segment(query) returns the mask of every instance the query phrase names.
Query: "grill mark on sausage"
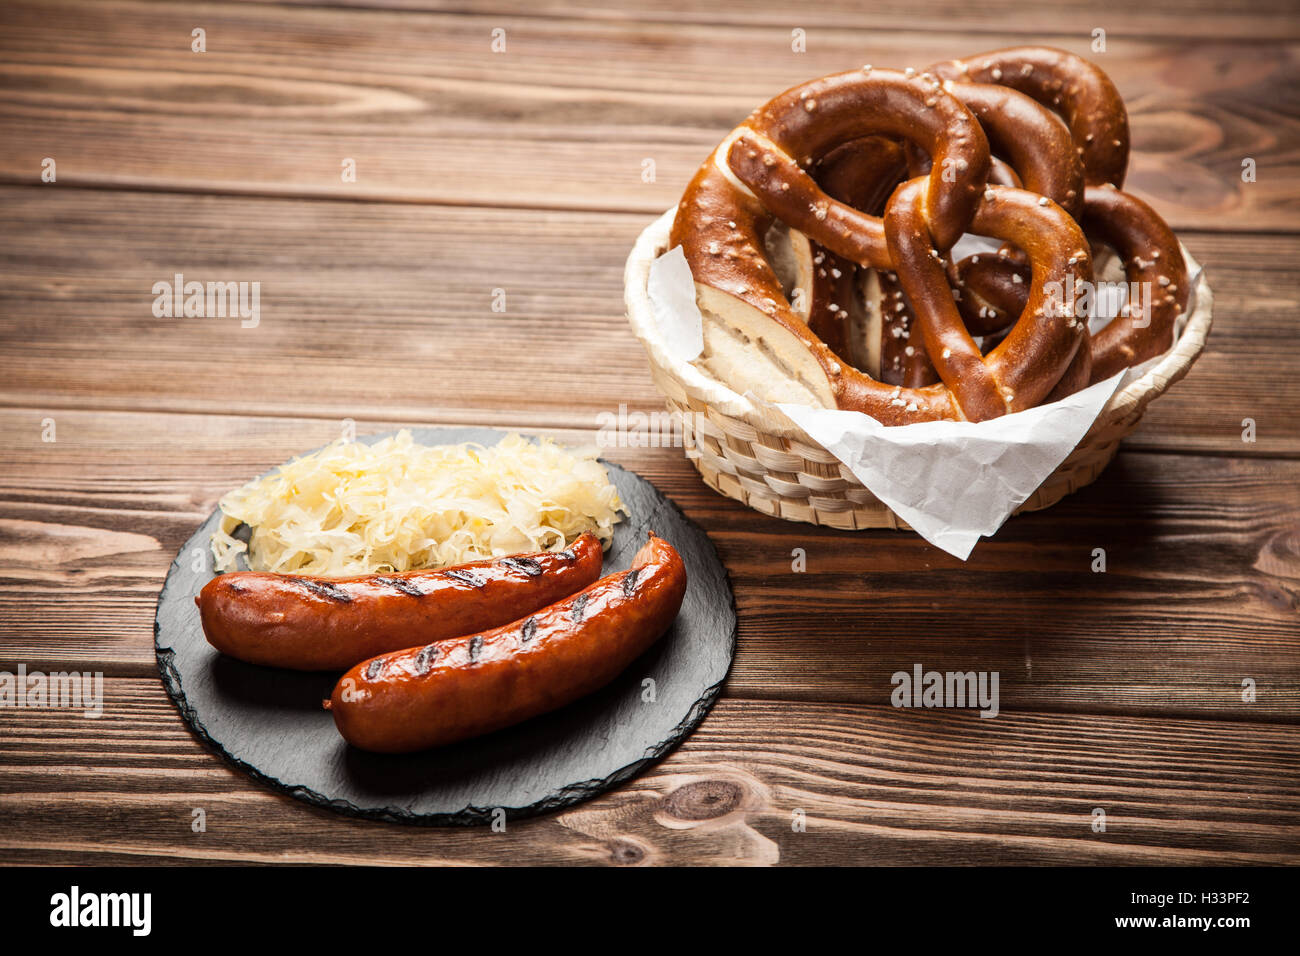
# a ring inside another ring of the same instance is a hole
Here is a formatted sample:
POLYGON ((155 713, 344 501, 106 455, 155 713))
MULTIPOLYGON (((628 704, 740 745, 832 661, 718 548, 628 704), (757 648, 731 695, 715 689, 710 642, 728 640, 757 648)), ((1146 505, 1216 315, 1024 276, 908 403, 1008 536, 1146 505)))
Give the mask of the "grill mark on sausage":
POLYGON ((556 553, 556 556, 567 561, 574 561, 578 558, 572 549, 566 549, 556 553))
POLYGON ((476 662, 481 652, 483 641, 482 635, 475 635, 471 640, 469 644, 469 658, 471 662, 476 662))
POLYGON ((234 580, 227 580, 226 585, 231 592, 236 593, 245 593, 248 589, 234 580))
POLYGON ((536 634, 538 626, 536 619, 531 617, 523 623, 521 634, 521 642, 526 643, 532 640, 536 634))
POLYGON ((576 624, 581 623, 583 618, 586 606, 589 600, 589 594, 584 592, 576 596, 572 602, 571 613, 571 619, 576 624))
POLYGON ((500 563, 512 569, 520 571, 531 577, 541 575, 545 569, 534 559, 525 557, 508 557, 503 559, 500 563))
POLYGON ((486 580, 470 571, 459 569, 450 569, 445 572, 446 576, 476 588, 480 588, 486 586, 486 580))
POLYGON ((376 577, 374 580, 378 583, 392 588, 406 595, 418 598, 425 596, 425 592, 420 589, 408 580, 402 578, 376 577))
POLYGON ((625 596, 630 597, 633 595, 640 573, 640 568, 633 568, 627 572, 622 581, 622 589, 625 596))
POLYGON ((438 656, 439 650, 436 644, 432 644, 422 648, 417 655, 415 661, 415 670, 417 675, 422 675, 427 673, 438 656))
POLYGON ((377 659, 370 662, 364 672, 364 677, 368 680, 375 680, 383 669, 385 662, 383 659, 377 659))
POLYGON ((320 597, 340 603, 351 603, 353 597, 336 586, 327 582, 317 581, 301 578, 290 578, 291 582, 300 586, 320 597))

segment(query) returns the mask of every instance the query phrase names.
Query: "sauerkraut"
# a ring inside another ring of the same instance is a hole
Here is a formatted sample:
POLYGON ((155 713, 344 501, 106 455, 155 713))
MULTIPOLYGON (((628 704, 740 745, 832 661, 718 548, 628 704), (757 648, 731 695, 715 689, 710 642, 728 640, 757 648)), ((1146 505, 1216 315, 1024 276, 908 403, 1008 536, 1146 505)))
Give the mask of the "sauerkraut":
POLYGON ((416 444, 407 429, 371 445, 340 440, 317 452, 296 459, 221 498, 222 523, 210 542, 218 571, 235 570, 241 553, 252 570, 334 576, 433 568, 525 551, 562 548, 585 531, 593 531, 607 547, 624 507, 594 449, 570 450, 545 439, 535 443, 513 433, 491 448, 472 444, 428 447, 416 444), (250 529, 248 544, 233 535, 242 524, 250 529))

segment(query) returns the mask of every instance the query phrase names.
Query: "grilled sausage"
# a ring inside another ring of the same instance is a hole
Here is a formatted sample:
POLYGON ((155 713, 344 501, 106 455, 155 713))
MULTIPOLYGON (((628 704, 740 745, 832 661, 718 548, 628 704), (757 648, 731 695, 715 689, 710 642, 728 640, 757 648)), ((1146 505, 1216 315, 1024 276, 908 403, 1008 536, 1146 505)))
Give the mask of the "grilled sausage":
POLYGON ((350 744, 369 751, 395 753, 421 750, 488 733, 561 707, 608 684, 664 633, 678 613, 687 584, 683 560, 668 543, 652 534, 627 571, 611 574, 579 593, 509 625, 451 640, 375 657, 350 669, 339 682, 324 707, 332 711, 338 730, 350 744))
POLYGON ((376 654, 463 635, 514 620, 588 586, 598 578, 602 563, 602 545, 592 533, 585 533, 566 550, 533 553, 470 563, 450 568, 343 578, 325 578, 249 572, 226 573, 211 580, 196 599, 206 639, 219 651, 246 662, 302 670, 343 670, 376 654))

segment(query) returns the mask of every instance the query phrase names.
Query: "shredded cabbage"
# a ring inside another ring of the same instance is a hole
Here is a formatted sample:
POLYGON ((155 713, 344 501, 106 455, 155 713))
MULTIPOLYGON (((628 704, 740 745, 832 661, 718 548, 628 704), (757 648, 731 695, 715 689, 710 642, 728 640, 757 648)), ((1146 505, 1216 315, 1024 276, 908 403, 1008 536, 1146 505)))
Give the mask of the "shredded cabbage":
POLYGON ((405 429, 372 445, 340 440, 317 452, 297 459, 221 498, 222 523, 210 540, 217 571, 236 570, 238 554, 246 554, 249 568, 260 571, 335 576, 434 568, 529 550, 561 549, 585 531, 593 531, 607 548, 615 525, 627 511, 593 449, 569 450, 548 439, 535 443, 513 433, 491 449, 475 444, 427 447, 416 444, 405 429), (232 536, 242 523, 251 529, 248 544, 232 536))

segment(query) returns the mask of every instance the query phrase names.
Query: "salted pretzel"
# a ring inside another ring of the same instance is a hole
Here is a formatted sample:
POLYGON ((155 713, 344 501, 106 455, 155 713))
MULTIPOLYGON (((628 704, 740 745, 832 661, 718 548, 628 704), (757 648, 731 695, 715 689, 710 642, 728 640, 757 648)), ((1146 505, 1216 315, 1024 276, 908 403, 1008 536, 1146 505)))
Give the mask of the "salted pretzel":
POLYGON ((877 277, 880 323, 879 376, 882 381, 891 384, 904 384, 910 387, 922 387, 938 381, 937 373, 933 373, 933 366, 928 366, 930 374, 921 380, 910 374, 918 366, 918 357, 924 350, 914 312, 896 273, 891 271, 879 271, 877 277))
POLYGON ((1065 121, 1085 170, 1086 185, 1112 184, 1122 188, 1127 168, 1130 143, 1127 113, 1117 89, 1104 72, 1082 58, 1064 51, 1041 47, 1013 47, 984 54, 964 60, 953 60, 933 65, 929 70, 944 81, 999 86, 1016 90, 1059 113, 1065 121))
POLYGON ((861 410, 887 425, 939 419, 982 420, 1034 406, 1056 386, 1086 337, 1086 327, 1074 317, 1048 316, 1041 282, 1090 279, 1090 256, 1074 219, 1048 198, 1012 188, 988 185, 991 163, 987 140, 975 116, 933 75, 864 70, 819 79, 787 91, 757 110, 722 142, 687 187, 669 241, 681 246, 695 278, 700 305, 805 385, 825 406, 861 410), (843 362, 792 308, 772 267, 761 251, 769 228, 778 220, 839 256, 866 267, 895 271, 916 313, 941 382, 925 388, 890 387, 843 362), (963 233, 971 229, 1012 242, 1029 256, 1038 283, 1007 340, 985 357, 971 339, 954 308, 943 256, 963 233), (904 140, 926 151, 933 171, 896 189, 882 220, 828 196, 808 172, 837 147, 876 134, 904 140))
POLYGON ((796 86, 757 109, 722 142, 688 184, 669 241, 681 247, 695 277, 698 302, 728 342, 763 354, 768 373, 795 381, 824 406, 858 410, 890 425, 937 419, 985 420, 1058 398, 1169 347, 1175 316, 1185 307, 1188 284, 1180 246, 1153 210, 1121 190, 1129 148, 1127 116, 1117 92, 1102 72, 1072 53, 1038 48, 1015 48, 905 73, 865 68, 796 86), (1057 310, 1045 291, 1049 282, 1081 288, 1093 278, 1091 249, 1083 234, 1118 251, 1132 283, 1151 282, 1160 290, 1146 312, 1135 299, 1092 341, 1081 313, 1057 310), (1000 251, 950 263, 947 253, 965 232, 1003 240, 1000 251))
MULTIPOLYGON (((1049 111, 1032 98, 1009 88, 990 85, 947 81, 944 88, 963 102, 979 120, 993 151, 995 174, 1007 182, 1052 199, 1076 219, 1083 204, 1084 168, 1067 128, 1049 111)), ((962 319, 971 335, 994 336, 1004 332, 1024 309, 1028 290, 1013 300, 1005 296, 990 302, 981 297, 978 285, 966 296, 962 273, 992 271, 994 285, 1023 282, 1031 278, 1023 255, 1014 246, 1006 245, 996 261, 986 257, 983 269, 975 269, 979 255, 949 269, 962 319), (1013 301, 1019 305, 1012 313, 1002 306, 1013 301)), ((920 347, 920 327, 915 328, 907 341, 903 382, 917 388, 935 381, 938 377, 928 352, 920 347)), ((924 158, 913 151, 910 164, 914 171, 928 171, 924 158)), ((1000 336, 988 343, 994 347, 1002 341, 1000 336)))
MULTIPOLYGON (((1005 156, 1021 176, 1041 151, 1036 146, 1017 157, 1005 155, 1010 145, 991 130, 1010 105, 1027 97, 1062 117, 1069 131, 1087 185, 1082 206, 1073 211, 1091 240, 1114 248, 1123 262, 1131 294, 1119 314, 1099 332, 1093 343, 1091 381, 1098 381, 1168 350, 1177 316, 1185 309, 1190 288, 1185 261, 1173 232, 1149 206, 1121 190, 1127 170, 1129 143, 1127 113, 1115 87, 1102 71, 1078 56, 1056 50, 1020 46, 933 66, 930 71, 945 79, 945 87, 971 106, 973 92, 986 108, 975 110, 985 128, 994 151, 1005 156), (1148 303, 1142 289, 1155 289, 1148 303)), ((1024 269, 1011 256, 1000 260, 956 263, 952 279, 961 296, 963 316, 969 321, 973 313, 986 314, 992 323, 1006 323, 1020 312, 1027 297, 1024 269)))
MULTIPOLYGON (((1070 133, 1054 115, 1031 97, 1006 87, 973 83, 947 81, 943 88, 957 98, 975 115, 987 137, 991 152, 1004 161, 1004 165, 1025 189, 1050 198, 1076 219, 1083 203, 1084 165, 1075 149, 1070 133)), ((916 172, 926 171, 924 157, 912 154, 912 167, 916 172)))
MULTIPOLYGON (((1122 370, 1163 353, 1170 346, 1177 317, 1186 307, 1190 283, 1180 246, 1172 231, 1150 207, 1132 195, 1108 185, 1087 188, 1082 226, 1090 240, 1113 247, 1123 263, 1130 294, 1120 313, 1093 337, 1091 383, 1107 378, 1122 370), (1149 302, 1142 293, 1143 289, 1151 291, 1149 302)), ((986 310, 992 325, 1022 310, 1027 299, 1023 268, 995 259, 971 257, 958 264, 958 284, 965 307, 986 310)))
MULTIPOLYGON (((963 324, 949 290, 945 264, 930 245, 925 229, 923 179, 913 179, 895 192, 886 211, 887 240, 904 290, 915 305, 926 350, 943 383, 954 393, 966 419, 978 421, 1035 406, 1051 392, 1073 362, 1081 346, 1087 349, 1087 323, 1070 314, 1056 315, 1049 307, 1042 282, 1033 285, 1024 311, 1004 341, 986 357, 963 324)), ((1091 274, 1091 258, 1080 229, 1062 208, 1026 190, 989 186, 970 226, 975 233, 1009 241, 1025 252, 1036 275, 1053 275, 1061 281, 1087 282, 1091 274)))
MULTIPOLYGON (((855 262, 840 256, 796 230, 789 230, 789 239, 795 267, 794 286, 797 294, 791 298, 791 305, 818 338, 822 339, 840 358, 851 364, 879 365, 875 353, 856 354, 852 346, 854 324, 861 324, 866 320, 857 307, 864 299, 859 290, 859 267, 855 262)), ((885 137, 871 136, 851 141, 832 150, 817 164, 816 179, 830 197, 873 215, 880 215, 891 191, 906 173, 906 162, 902 145, 885 137)))
MULTIPOLYGON (((1176 239, 1160 217, 1143 202, 1117 189, 1124 179, 1129 148, 1127 116, 1117 91, 1103 72, 1081 58, 1061 51, 1014 47, 966 60, 937 64, 930 71, 947 78, 943 86, 972 110, 986 132, 993 153, 1006 158, 1006 173, 1064 206, 1083 225, 1090 239, 1116 249, 1124 263, 1131 294, 1120 315, 1105 327, 1094 342, 1091 382, 1164 352, 1170 345, 1176 316, 1185 308, 1190 283, 1176 239), (1158 290, 1150 303, 1143 301, 1142 288, 1158 290), (1106 184, 1088 187, 1086 204, 1081 182, 1106 184)), ((1028 268, 1014 247, 1004 247, 996 258, 973 256, 954 265, 949 274, 967 330, 996 342, 1023 309, 1028 295, 1028 268)), ((926 352, 918 348, 915 333, 908 339, 904 383, 917 388, 938 378, 926 352)), ((913 170, 925 170, 925 160, 913 150, 910 159, 913 170)))
MULTIPOLYGON (((1053 200, 1077 220, 1084 201, 1084 166, 1067 127, 1050 111, 1033 98, 1008 87, 949 80, 943 86, 972 111, 984 129, 995 157, 995 167, 1007 180, 1053 200)), ((1005 245, 996 257, 975 255, 951 266, 949 272, 961 316, 971 334, 986 337, 986 348, 997 347, 1010 325, 1023 310, 1028 297, 1029 268, 1021 252, 1012 245, 1005 245), (980 293, 989 291, 1001 293, 990 298, 980 293), (1024 288, 1005 288, 1024 283, 1024 288)), ((939 378, 927 351, 919 347, 919 328, 909 338, 903 383, 919 388, 939 378)), ((1081 356, 1074 364, 1066 385, 1088 382, 1083 370, 1092 364, 1081 356)), ((910 164, 914 170, 925 170, 925 160, 913 151, 910 164)))

